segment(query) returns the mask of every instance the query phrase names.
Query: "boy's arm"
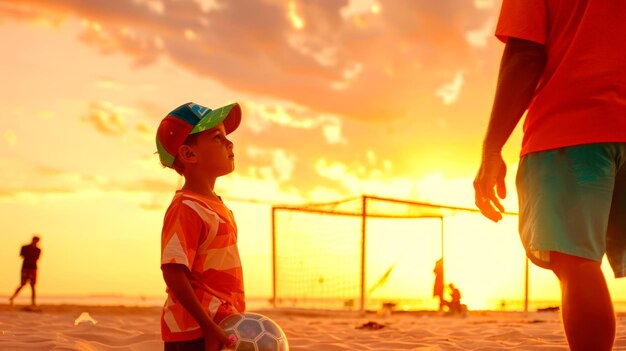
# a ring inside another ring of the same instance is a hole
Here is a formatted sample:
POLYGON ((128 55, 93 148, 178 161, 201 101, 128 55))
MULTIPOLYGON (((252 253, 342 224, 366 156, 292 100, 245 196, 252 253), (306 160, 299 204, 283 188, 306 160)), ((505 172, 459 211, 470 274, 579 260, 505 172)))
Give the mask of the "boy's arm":
POLYGON ((504 209, 498 198, 506 198, 506 189, 504 180, 506 172, 506 167, 501 154, 501 150, 531 102, 534 96, 537 85, 545 67, 546 57, 545 46, 531 41, 510 37, 505 47, 501 62, 494 103, 483 145, 481 166, 474 181, 475 201, 477 206, 485 216, 494 221, 501 220, 504 209))
POLYGON ((187 276, 188 272, 188 268, 181 264, 164 264, 162 267, 163 277, 169 289, 173 293, 180 303, 193 317, 201 328, 205 337, 205 342, 209 342, 212 339, 216 339, 223 345, 230 346, 234 346, 222 330, 205 311, 195 294, 187 276))

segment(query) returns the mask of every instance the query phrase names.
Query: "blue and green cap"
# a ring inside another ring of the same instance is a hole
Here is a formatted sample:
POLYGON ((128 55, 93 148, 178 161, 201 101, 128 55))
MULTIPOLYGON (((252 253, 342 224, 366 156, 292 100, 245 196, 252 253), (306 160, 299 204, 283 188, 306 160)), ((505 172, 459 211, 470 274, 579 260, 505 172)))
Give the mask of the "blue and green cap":
POLYGON ((238 103, 235 103, 218 108, 214 110, 191 102, 189 102, 178 107, 169 113, 161 122, 157 131, 156 140, 157 148, 161 163, 165 166, 172 168, 175 159, 179 149, 189 135, 199 133, 214 128, 223 122, 225 129, 227 135, 232 132, 239 126, 241 119, 241 109, 238 103))

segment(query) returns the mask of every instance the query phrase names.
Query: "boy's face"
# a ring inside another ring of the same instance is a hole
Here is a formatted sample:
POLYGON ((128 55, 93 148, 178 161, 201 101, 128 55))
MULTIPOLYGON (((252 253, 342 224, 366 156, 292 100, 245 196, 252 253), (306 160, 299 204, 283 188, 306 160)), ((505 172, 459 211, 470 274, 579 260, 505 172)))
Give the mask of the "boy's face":
POLYGON ((192 147, 196 155, 196 162, 194 166, 200 172, 210 176, 219 177, 231 173, 234 169, 234 162, 233 143, 227 139, 225 129, 223 123, 211 129, 198 134, 196 141, 192 147))

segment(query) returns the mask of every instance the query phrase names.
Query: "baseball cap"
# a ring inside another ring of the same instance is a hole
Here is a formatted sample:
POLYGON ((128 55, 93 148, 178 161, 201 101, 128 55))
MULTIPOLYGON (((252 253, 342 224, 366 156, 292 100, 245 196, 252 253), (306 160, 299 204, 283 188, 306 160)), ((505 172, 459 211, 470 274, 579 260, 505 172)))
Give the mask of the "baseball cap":
POLYGON ((198 133, 213 128, 221 123, 224 123, 226 134, 233 132, 239 125, 241 120, 241 109, 238 103, 235 103, 218 108, 214 110, 191 102, 189 102, 178 107, 169 113, 161 122, 157 130, 156 141, 157 148, 160 160, 163 165, 171 168, 173 164, 179 148, 184 142, 188 135, 198 133))

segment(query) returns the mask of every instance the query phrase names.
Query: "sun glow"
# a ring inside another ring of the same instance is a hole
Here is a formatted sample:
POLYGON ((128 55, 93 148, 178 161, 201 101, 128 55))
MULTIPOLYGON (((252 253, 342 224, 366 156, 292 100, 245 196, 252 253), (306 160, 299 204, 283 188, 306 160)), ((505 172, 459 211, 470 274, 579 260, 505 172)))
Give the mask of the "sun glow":
POLYGON ((371 6, 370 11, 374 14, 380 14, 382 9, 381 10, 381 5, 377 3, 375 3, 371 6))

